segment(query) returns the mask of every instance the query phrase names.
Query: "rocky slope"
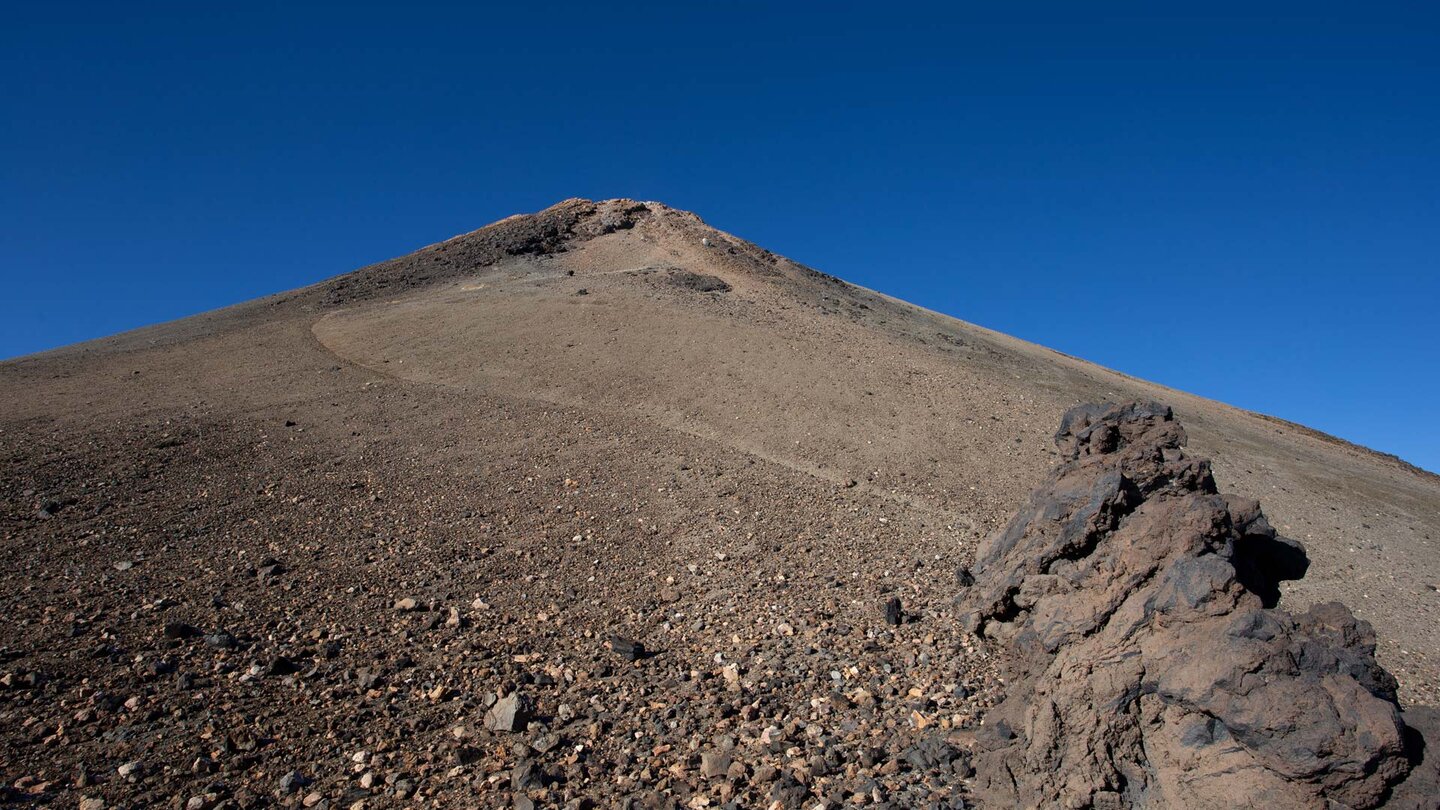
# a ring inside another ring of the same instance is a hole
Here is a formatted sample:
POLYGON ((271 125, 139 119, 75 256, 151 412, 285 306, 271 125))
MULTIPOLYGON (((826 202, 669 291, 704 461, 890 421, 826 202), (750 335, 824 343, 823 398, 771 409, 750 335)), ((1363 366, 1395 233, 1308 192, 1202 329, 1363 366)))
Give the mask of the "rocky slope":
POLYGON ((1059 461, 1049 439, 1063 412, 1080 400, 1159 399, 1172 404, 1224 490, 1263 500, 1272 524, 1305 543, 1312 563, 1306 578, 1283 586, 1284 607, 1342 599, 1379 632, 1378 661, 1396 676, 1402 706, 1435 701, 1440 482, 1392 460, 1296 427, 1150 385, 836 281, 655 203, 571 201, 298 291, 0 366, 0 546, 11 566, 0 645, 0 757, 8 799, 113 806, 722 806, 954 806, 976 799, 972 737, 1003 693, 995 642, 962 632, 956 575, 1059 461))

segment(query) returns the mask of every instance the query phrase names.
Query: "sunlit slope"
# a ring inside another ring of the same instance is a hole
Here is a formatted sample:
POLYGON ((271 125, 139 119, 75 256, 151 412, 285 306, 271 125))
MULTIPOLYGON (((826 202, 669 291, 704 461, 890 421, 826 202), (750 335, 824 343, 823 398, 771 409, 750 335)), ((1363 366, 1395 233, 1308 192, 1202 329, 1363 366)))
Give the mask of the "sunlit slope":
POLYGON ((390 376, 423 384, 604 409, 729 445, 843 486, 870 487, 916 509, 963 541, 994 528, 1054 462, 1048 437, 1063 410, 1076 401, 1144 397, 1175 405, 1200 452, 1213 455, 1222 488, 1260 498, 1277 526, 1308 544, 1315 565, 1292 597, 1298 601, 1343 598, 1365 613, 1371 590, 1399 597, 1394 610, 1372 616, 1386 637, 1433 637, 1435 562, 1430 543, 1440 523, 1438 480, 1390 459, 1310 431, 1134 379, 822 276, 693 221, 655 217, 549 255, 511 257, 455 278, 390 297, 343 306, 316 319, 312 330, 321 343, 342 358, 390 376))

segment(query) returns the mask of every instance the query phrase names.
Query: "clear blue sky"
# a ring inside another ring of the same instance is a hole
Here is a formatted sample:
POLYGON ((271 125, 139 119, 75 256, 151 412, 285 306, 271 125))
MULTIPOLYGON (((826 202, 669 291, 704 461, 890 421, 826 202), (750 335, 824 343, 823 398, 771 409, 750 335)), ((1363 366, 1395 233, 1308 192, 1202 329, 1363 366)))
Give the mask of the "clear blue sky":
POLYGON ((0 28, 0 357, 20 355, 303 285, 568 196, 651 198, 696 211, 713 224, 840 277, 1145 378, 1311 425, 1440 471, 1440 10, 1431 3, 1189 4, 1195 13, 1168 13, 1157 3, 634 3, 398 4, 393 3, 10 3, 0 28))

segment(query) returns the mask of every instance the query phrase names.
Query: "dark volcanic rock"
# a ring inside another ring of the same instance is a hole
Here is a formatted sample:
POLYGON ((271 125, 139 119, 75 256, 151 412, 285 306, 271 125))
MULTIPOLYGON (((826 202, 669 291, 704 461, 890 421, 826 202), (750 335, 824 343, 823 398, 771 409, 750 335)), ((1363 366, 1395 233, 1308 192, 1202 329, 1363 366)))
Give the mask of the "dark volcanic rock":
POLYGON ((619 635, 612 635, 607 642, 608 646, 618 655, 627 661, 633 662, 644 657, 646 652, 643 644, 633 639, 619 635))
POLYGON ((179 640, 192 638, 202 634, 202 631, 191 625, 181 622, 169 622, 163 626, 163 634, 165 638, 179 640))
POLYGON ((987 540, 978 554, 975 586, 966 592, 967 627, 1005 643, 1009 692, 988 718, 975 760, 978 794, 999 806, 1327 807, 1329 802, 1351 807, 1374 807, 1409 769, 1394 679, 1374 661, 1374 631, 1338 603, 1318 605, 1298 616, 1276 609, 1279 581, 1304 575, 1305 561, 1301 546, 1276 535, 1254 501, 1218 494, 1207 462, 1184 453, 1185 433, 1164 405, 1134 403, 1122 406, 1077 406, 1066 414, 1056 440, 1064 460, 1004 531, 987 540))
POLYGON ((517 792, 523 792, 543 786, 543 776, 533 760, 526 758, 517 762, 511 774, 512 789, 517 792))
POLYGON ((898 597, 892 597, 886 602, 884 613, 886 624, 893 626, 897 626, 901 624, 903 620, 903 613, 901 601, 898 597))
POLYGON ((277 656, 268 663, 263 669, 265 675, 276 677, 294 674, 300 671, 300 667, 293 661, 283 656, 277 656))
POLYGON ((673 284, 682 288, 700 292, 727 292, 732 289, 729 283, 718 277, 684 270, 675 270, 670 275, 670 279, 673 284))

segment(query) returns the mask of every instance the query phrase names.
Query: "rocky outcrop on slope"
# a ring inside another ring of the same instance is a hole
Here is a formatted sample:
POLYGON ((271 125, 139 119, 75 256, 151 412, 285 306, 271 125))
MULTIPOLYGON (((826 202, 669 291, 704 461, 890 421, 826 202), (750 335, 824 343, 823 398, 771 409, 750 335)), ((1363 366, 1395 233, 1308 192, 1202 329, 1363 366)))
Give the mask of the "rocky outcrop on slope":
POLYGON ((635 227, 637 223, 661 210, 668 214, 677 213, 659 204, 618 198, 599 202, 576 198, 563 201, 535 214, 512 216, 470 233, 429 246, 409 255, 363 268, 325 283, 326 302, 333 304, 367 299, 379 294, 393 293, 443 279, 464 275, 512 256, 564 253, 576 242, 635 227))
POLYGON ((977 794, 998 806, 1123 807, 1373 807, 1410 768, 1394 679, 1375 662, 1373 629, 1339 603, 1320 604, 1297 616, 1276 608, 1280 581, 1304 575, 1304 549, 1276 533, 1253 500, 1219 494, 1207 462, 1184 452, 1185 434, 1168 407, 1150 403, 1073 407, 1055 437, 1064 460, 1004 531, 983 544, 975 567, 976 585, 965 594, 968 629, 1006 644, 1007 698, 990 713, 976 751, 977 794))

